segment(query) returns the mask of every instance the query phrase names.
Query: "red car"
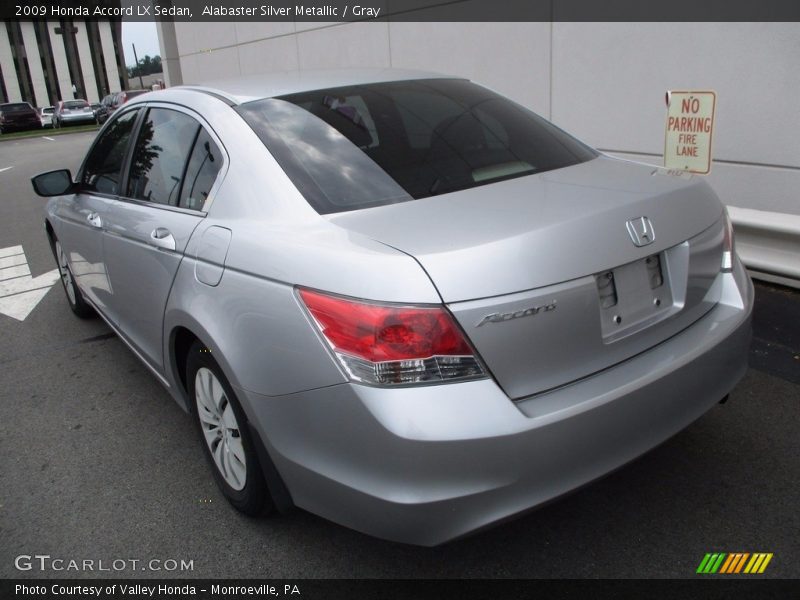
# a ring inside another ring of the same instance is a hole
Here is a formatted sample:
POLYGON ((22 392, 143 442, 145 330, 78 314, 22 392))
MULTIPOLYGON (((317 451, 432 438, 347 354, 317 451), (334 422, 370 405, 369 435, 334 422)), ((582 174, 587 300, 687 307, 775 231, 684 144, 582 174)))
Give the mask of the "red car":
POLYGON ((37 129, 41 128, 41 123, 38 112, 28 102, 18 102, 16 103, 10 103, 0 104, 0 133, 5 133, 16 130, 37 129))
POLYGON ((114 94, 108 107, 105 119, 111 116, 114 112, 117 109, 126 103, 126 102, 135 97, 149 92, 151 90, 128 90, 126 91, 121 91, 114 94))

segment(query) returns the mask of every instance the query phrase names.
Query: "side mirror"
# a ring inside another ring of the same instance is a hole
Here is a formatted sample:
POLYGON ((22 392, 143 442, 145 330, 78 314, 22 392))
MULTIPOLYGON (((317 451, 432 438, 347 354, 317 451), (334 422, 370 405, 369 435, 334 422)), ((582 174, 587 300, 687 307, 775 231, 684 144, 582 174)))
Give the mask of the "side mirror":
POLYGON ((32 178, 31 180, 34 191, 40 196, 46 197, 57 196, 69 193, 74 187, 71 174, 68 169, 62 169, 40 174, 32 178))

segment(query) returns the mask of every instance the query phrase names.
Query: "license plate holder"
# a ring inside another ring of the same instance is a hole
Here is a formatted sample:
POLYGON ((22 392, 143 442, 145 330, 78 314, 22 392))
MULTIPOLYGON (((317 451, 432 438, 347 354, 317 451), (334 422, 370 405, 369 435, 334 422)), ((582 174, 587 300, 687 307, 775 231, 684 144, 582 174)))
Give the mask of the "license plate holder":
POLYGON ((598 289, 603 282, 607 294, 611 294, 608 279, 612 281, 616 303, 606 300, 606 306, 601 306, 601 327, 604 342, 609 343, 637 332, 665 318, 675 310, 675 306, 665 253, 660 253, 626 264, 598 275, 598 289))

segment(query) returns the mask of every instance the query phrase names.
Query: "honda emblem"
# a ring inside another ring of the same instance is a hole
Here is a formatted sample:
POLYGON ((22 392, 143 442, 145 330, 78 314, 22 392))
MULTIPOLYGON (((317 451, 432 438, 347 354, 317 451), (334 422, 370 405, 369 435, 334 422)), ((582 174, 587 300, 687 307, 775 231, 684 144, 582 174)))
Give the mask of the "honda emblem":
POLYGON ((654 242, 655 237, 651 222, 648 217, 644 216, 629 220, 626 225, 628 232, 633 243, 638 247, 646 246, 654 242))

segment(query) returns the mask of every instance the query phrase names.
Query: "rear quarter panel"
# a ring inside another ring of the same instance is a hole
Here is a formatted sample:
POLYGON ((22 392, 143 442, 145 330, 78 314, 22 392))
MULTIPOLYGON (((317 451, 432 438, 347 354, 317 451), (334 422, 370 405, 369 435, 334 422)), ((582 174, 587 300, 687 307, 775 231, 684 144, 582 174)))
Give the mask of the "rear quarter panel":
POLYGON ((202 115, 224 145, 230 161, 224 178, 206 207, 208 213, 192 235, 175 278, 164 315, 164 348, 172 363, 169 373, 174 384, 181 385, 170 343, 176 327, 186 327, 208 346, 234 386, 270 397, 340 383, 345 380, 296 297, 296 284, 359 298, 421 303, 442 303, 439 296, 426 274, 412 257, 358 234, 350 233, 327 222, 310 207, 247 124, 234 110, 211 96, 177 90, 159 97, 159 101, 181 100, 202 115), (203 235, 213 225, 231 230, 231 241, 221 265, 197 257, 209 255, 203 247, 203 235), (203 284, 195 275, 200 263, 224 269, 217 286, 203 284))

